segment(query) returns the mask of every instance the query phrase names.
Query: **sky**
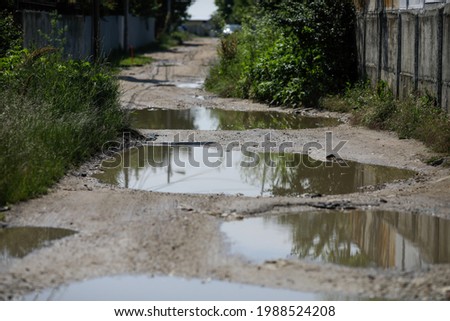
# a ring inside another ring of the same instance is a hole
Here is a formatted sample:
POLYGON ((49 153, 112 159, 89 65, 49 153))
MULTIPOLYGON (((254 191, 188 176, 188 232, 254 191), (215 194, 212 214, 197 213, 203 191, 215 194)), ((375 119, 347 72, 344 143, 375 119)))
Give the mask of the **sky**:
POLYGON ((188 12, 191 16, 192 21, 193 20, 209 20, 209 19, 211 15, 217 8, 214 3, 214 0, 195 0, 194 4, 192 5, 188 8, 188 12))

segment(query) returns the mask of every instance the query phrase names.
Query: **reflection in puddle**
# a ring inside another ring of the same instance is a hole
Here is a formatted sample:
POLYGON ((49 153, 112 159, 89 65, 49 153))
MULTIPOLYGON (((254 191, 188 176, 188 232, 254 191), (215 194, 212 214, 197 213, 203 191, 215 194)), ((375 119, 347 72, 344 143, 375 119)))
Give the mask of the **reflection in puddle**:
POLYGON ((96 175, 102 182, 128 188, 155 191, 179 193, 217 193, 234 194, 241 193, 248 196, 295 196, 307 193, 334 194, 342 194, 355 192, 363 186, 385 183, 398 179, 405 179, 413 176, 415 172, 389 167, 363 164, 347 161, 348 167, 344 167, 337 163, 314 161, 301 154, 254 153, 246 156, 242 155, 241 151, 224 151, 222 156, 218 156, 217 148, 212 146, 204 147, 186 147, 146 146, 139 148, 133 148, 128 151, 118 153, 113 161, 103 161, 102 166, 104 173, 96 175), (242 166, 241 162, 250 163, 258 158, 259 162, 249 167, 242 166), (269 161, 273 162, 275 166, 269 166, 269 161))
POLYGON ((12 228, 0 229, 0 259, 6 259, 11 257, 22 258, 34 250, 47 245, 50 241, 59 239, 74 234, 76 231, 65 229, 45 227, 14 227, 12 228))
POLYGON ((337 126, 339 123, 338 119, 321 117, 308 117, 296 115, 288 113, 259 111, 239 111, 216 109, 212 109, 199 107, 186 110, 152 109, 131 111, 131 124, 133 128, 148 129, 179 129, 202 130, 240 130, 260 128, 261 129, 295 129, 325 127, 337 126))
POLYGON ((175 86, 179 88, 194 89, 199 89, 203 87, 203 82, 184 83, 179 82, 180 83, 175 83, 175 86))
POLYGON ((207 301, 232 300, 254 300, 258 301, 269 300, 320 300, 347 299, 340 296, 333 297, 329 295, 325 296, 319 294, 298 292, 280 289, 276 289, 218 281, 210 281, 206 282, 196 279, 189 280, 175 277, 119 276, 121 277, 105 277, 72 284, 58 288, 30 294, 24 297, 25 300, 67 300, 71 301, 84 300, 108 300, 135 301, 139 300, 164 301, 184 300, 207 301))
POLYGON ((232 252, 241 254, 253 261, 261 262, 267 260, 285 258, 297 258, 317 262, 335 263, 350 266, 392 268, 408 271, 424 267, 429 264, 444 263, 450 263, 450 221, 429 216, 377 211, 372 212, 355 211, 351 212, 314 212, 276 216, 251 218, 242 221, 224 222, 221 227, 230 243, 232 252))

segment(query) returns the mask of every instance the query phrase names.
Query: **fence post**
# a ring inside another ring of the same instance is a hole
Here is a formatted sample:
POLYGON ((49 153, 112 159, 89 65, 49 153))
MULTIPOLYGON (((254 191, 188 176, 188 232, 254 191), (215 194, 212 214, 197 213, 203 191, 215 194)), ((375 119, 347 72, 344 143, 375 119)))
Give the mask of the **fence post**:
POLYGON ((417 92, 418 88, 418 82, 419 74, 418 76, 419 70, 419 44, 420 38, 419 40, 420 34, 420 25, 419 14, 415 14, 415 27, 414 48, 414 81, 414 91, 417 92))
POLYGON ((124 3, 124 13, 123 40, 123 47, 124 51, 126 51, 128 47, 128 24, 129 6, 129 0, 125 0, 124 3))
POLYGON ((92 3, 92 36, 92 54, 94 62, 98 60, 100 52, 100 24, 99 26, 100 20, 99 18, 100 14, 100 1, 98 0, 93 0, 92 3))
POLYGON ((382 75, 383 54, 383 42, 384 22, 384 9, 380 7, 378 14, 378 22, 379 26, 378 27, 378 46, 377 77, 377 83, 381 81, 382 75))
POLYGON ((366 66, 366 57, 367 45, 366 41, 367 37, 367 13, 366 8, 364 8, 363 17, 362 16, 363 24, 363 43, 362 47, 363 51, 362 58, 362 76, 364 80, 365 82, 367 77, 366 66))
POLYGON ((396 82, 395 86, 396 90, 396 95, 397 99, 399 98, 400 94, 400 81, 401 65, 402 45, 402 17, 400 11, 398 11, 397 16, 397 26, 398 30, 397 41, 397 53, 396 74, 396 82))
POLYGON ((437 42, 438 47, 437 54, 437 67, 436 84, 437 88, 436 89, 436 93, 437 103, 439 107, 443 107, 442 103, 443 69, 443 40, 444 8, 440 8, 438 12, 437 23, 438 24, 437 29, 437 42))

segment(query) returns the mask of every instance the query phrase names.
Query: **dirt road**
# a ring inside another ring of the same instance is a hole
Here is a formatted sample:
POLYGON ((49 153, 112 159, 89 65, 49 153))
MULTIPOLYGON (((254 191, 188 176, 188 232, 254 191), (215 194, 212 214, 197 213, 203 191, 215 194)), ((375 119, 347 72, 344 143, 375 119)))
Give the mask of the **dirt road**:
MULTIPOLYGON (((78 232, 72 236, 59 240, 20 259, 0 260, 0 298, 15 299, 28 292, 101 276, 124 275, 168 275, 222 280, 336 295, 363 298, 412 299, 448 299, 450 288, 450 264, 440 264, 409 272, 368 268, 353 268, 335 265, 283 259, 256 263, 230 253, 229 246, 220 229, 221 222, 234 218, 311 211, 309 204, 331 201, 348 201, 365 210, 369 205, 381 210, 416 213, 450 219, 450 169, 428 166, 422 161, 433 155, 422 144, 413 140, 399 140, 395 134, 353 127, 345 123, 333 128, 270 131, 275 142, 293 141, 292 151, 301 152, 304 144, 311 141, 325 144, 325 131, 332 131, 335 139, 349 141, 339 153, 344 159, 415 170, 419 173, 415 178, 352 194, 314 198, 280 197, 257 198, 221 195, 170 194, 124 189, 99 183, 91 174, 98 170, 100 161, 93 160, 65 177, 46 196, 16 205, 6 215, 10 226, 42 226, 72 229, 78 232)), ((125 109, 138 109, 157 107, 176 109, 186 109, 197 106, 238 110, 267 110, 268 106, 237 99, 221 99, 196 87, 206 76, 208 67, 215 58, 215 40, 201 38, 167 52, 150 54, 156 61, 150 65, 123 70, 120 76, 123 93, 122 100, 125 109)), ((171 140, 177 132, 183 137, 194 132, 198 141, 231 142, 260 141, 269 130, 256 129, 247 131, 188 131, 158 130, 160 141, 171 140)), ((305 113, 311 115, 346 117, 312 110, 305 113)), ((324 149, 312 152, 312 158, 325 159, 324 149)))

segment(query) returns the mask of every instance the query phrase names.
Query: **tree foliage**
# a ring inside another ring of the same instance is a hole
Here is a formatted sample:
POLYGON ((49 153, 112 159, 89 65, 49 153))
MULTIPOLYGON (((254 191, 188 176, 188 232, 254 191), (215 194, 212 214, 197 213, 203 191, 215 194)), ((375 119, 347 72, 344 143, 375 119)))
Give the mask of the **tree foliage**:
POLYGON ((219 54, 221 59, 218 65, 212 69, 206 84, 209 89, 223 94, 255 99, 272 104, 296 106, 301 105, 316 106, 322 95, 340 91, 345 88, 346 84, 356 79, 355 12, 351 0, 286 0, 270 1, 261 1, 251 9, 254 17, 248 16, 244 19, 242 32, 222 39, 219 54))
POLYGON ((218 12, 224 21, 228 23, 238 23, 238 24, 242 23, 247 15, 251 14, 253 9, 258 1, 256 0, 215 0, 215 3, 218 8, 218 12))
POLYGON ((12 15, 6 10, 2 12, 0 10, 0 57, 5 55, 9 50, 20 45, 21 41, 21 31, 14 22, 12 15))

